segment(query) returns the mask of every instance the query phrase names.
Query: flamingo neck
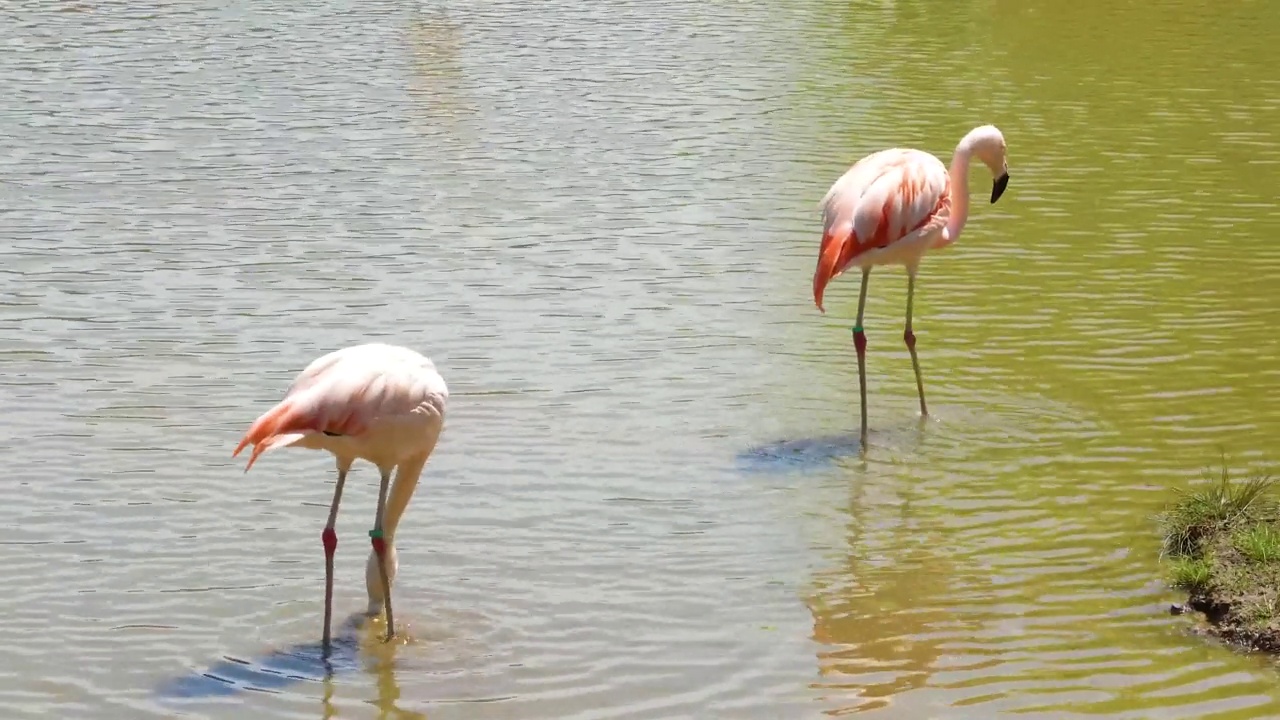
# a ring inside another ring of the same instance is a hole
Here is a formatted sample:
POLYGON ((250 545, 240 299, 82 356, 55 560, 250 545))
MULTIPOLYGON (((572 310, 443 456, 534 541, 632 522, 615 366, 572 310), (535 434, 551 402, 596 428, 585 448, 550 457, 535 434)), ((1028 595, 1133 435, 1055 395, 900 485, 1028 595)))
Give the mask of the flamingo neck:
POLYGON ((399 524, 414 492, 427 459, 426 455, 404 461, 399 465, 394 479, 388 492, 383 527, 384 536, 388 545, 392 544, 399 524))
MULTIPOLYGON (((429 454, 422 455, 405 461, 399 465, 394 479, 388 492, 383 525, 383 546, 386 557, 386 569, 389 582, 393 584, 398 573, 398 553, 394 544, 394 535, 415 489, 429 454)), ((370 552, 366 566, 366 586, 369 600, 368 613, 375 616, 384 606, 383 590, 377 554, 375 550, 370 552)))
POLYGON ((946 227, 945 244, 955 243, 966 223, 969 210, 970 198, 968 178, 972 153, 967 137, 957 145, 949 170, 952 197, 950 215, 946 227))

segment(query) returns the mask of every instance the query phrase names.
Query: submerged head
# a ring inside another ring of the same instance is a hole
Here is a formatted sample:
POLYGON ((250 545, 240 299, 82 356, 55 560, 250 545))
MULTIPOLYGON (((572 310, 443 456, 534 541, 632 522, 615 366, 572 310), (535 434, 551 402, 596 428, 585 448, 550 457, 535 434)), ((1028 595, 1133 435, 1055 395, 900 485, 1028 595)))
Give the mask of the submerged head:
POLYGON ((970 131, 961 142, 962 146, 967 147, 969 151, 989 168, 994 178, 990 203, 994 204, 1001 196, 1007 187, 1009 179, 1006 142, 1001 132, 994 125, 983 125, 970 131))

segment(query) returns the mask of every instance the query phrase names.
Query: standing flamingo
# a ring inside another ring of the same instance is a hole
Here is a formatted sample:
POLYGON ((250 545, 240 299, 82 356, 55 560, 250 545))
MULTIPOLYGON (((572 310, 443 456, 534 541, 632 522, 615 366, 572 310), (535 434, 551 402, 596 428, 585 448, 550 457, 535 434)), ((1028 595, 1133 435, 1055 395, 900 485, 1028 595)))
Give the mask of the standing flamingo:
POLYGON ((442 430, 448 392, 446 384, 429 359, 409 349, 382 344, 364 344, 332 352, 310 363, 297 377, 282 400, 255 420, 233 452, 233 458, 250 443, 254 445, 245 473, 263 452, 280 447, 291 446, 328 451, 335 456, 338 474, 327 523, 322 533, 326 566, 323 647, 329 648, 332 611, 333 561, 337 543, 334 527, 346 477, 356 458, 367 460, 379 468, 381 479, 374 529, 369 533, 373 549, 365 569, 370 616, 386 608, 388 641, 395 634, 390 589, 399 565, 394 544, 394 534, 442 430), (390 483, 392 469, 399 467, 394 484, 390 483))
POLYGON ((813 280, 814 302, 823 313, 823 293, 828 283, 853 265, 863 270, 856 324, 852 329, 858 362, 861 405, 861 446, 867 447, 867 407, 865 361, 866 340, 863 325, 869 275, 873 266, 903 264, 909 277, 904 339, 911 356, 923 417, 928 415, 912 323, 914 285, 920 262, 929 250, 946 247, 957 240, 967 220, 969 208, 968 174, 971 158, 976 157, 991 170, 994 178, 991 200, 993 204, 1002 196, 1009 182, 1005 140, 997 128, 988 124, 973 129, 958 142, 949 171, 934 155, 914 149, 890 148, 864 157, 834 183, 821 203, 825 227, 813 280))

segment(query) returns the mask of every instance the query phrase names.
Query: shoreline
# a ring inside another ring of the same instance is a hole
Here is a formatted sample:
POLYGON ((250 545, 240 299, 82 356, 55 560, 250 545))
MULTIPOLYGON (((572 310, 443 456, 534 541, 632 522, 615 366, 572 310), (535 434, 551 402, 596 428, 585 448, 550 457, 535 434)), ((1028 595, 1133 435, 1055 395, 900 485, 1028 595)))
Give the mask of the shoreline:
POLYGON ((1179 493, 1179 497, 1158 517, 1163 535, 1163 554, 1167 561, 1171 585, 1188 593, 1186 606, 1174 605, 1170 611, 1176 614, 1195 610, 1207 623, 1200 631, 1241 650, 1280 654, 1280 504, 1277 500, 1275 480, 1268 476, 1253 476, 1245 480, 1234 479, 1225 465, 1220 472, 1179 493))

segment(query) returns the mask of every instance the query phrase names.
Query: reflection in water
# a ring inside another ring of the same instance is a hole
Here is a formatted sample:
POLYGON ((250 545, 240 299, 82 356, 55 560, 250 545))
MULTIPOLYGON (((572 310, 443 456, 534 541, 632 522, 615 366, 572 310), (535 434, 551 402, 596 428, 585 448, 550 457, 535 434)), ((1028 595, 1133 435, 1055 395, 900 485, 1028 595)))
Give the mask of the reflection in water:
MULTIPOLYGON (((377 717, 381 720, 393 718, 399 720, 425 720, 427 715, 421 712, 397 707, 396 702, 400 699, 401 693, 400 686, 390 657, 380 657, 371 664, 369 671, 374 677, 378 697, 371 702, 379 711, 377 717)), ((332 676, 326 676, 323 680, 324 692, 322 698, 322 720, 328 720, 339 717, 339 707, 333 700, 337 686, 332 676)))
POLYGON ((815 684, 834 715, 885 708, 895 696, 926 684, 944 653, 944 637, 936 631, 953 619, 947 607, 948 587, 953 583, 953 567, 930 548, 913 516, 911 499, 896 498, 897 507, 869 497, 867 479, 856 481, 848 509, 847 543, 840 566, 817 574, 814 591, 806 599, 813 617, 813 639, 824 646, 817 656, 821 680, 815 684))
MULTIPOLYGON (((379 658, 370 670, 374 674, 377 691, 377 698, 373 703, 379 710, 378 718, 397 718, 405 720, 425 720, 427 714, 416 711, 401 709, 396 704, 402 695, 391 658, 379 658)), ((333 705, 329 700, 332 696, 331 682, 327 682, 325 702, 326 719, 332 717, 333 705)))
POLYGON ((444 9, 421 9, 408 27, 406 34, 412 59, 412 74, 409 80, 408 90, 428 123, 446 126, 454 136, 465 128, 458 122, 461 117, 475 115, 477 110, 467 94, 465 69, 461 61, 463 46, 462 28, 444 9))

